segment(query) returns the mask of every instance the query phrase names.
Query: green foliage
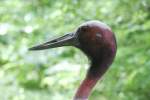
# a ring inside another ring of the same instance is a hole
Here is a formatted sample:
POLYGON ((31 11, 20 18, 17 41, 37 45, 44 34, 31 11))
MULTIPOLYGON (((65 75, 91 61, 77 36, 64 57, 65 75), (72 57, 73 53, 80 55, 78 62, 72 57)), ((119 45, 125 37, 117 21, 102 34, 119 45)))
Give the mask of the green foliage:
POLYGON ((150 84, 149 72, 150 68, 150 47, 149 49, 150 41, 150 0, 94 0, 90 1, 86 0, 1 0, 0 3, 0 70, 0 100, 42 100, 70 100, 75 92, 80 82, 84 77, 87 67, 83 67, 89 63, 86 57, 77 49, 71 47, 67 48, 64 47, 45 51, 32 52, 28 51, 28 48, 36 43, 40 43, 45 40, 45 41, 54 37, 60 36, 75 29, 77 26, 86 21, 96 19, 104 22, 111 26, 117 37, 118 47, 117 55, 115 61, 103 78, 96 86, 89 100, 149 100, 150 96, 149 92, 150 84))

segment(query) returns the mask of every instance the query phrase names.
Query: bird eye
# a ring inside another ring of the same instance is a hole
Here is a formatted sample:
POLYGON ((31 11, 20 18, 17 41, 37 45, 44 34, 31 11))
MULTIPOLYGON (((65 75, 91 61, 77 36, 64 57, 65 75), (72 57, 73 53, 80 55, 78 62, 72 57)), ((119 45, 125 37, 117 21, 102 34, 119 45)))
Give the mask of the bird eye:
POLYGON ((96 33, 96 37, 101 38, 103 36, 99 33, 96 33))

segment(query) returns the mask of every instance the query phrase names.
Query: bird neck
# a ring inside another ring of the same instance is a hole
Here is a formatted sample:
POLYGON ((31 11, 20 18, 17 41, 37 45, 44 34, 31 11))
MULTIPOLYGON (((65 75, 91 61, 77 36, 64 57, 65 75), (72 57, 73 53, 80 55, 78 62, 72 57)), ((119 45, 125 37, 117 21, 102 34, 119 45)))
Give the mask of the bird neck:
POLYGON ((88 95, 89 97, 90 93, 95 85, 99 79, 100 78, 93 78, 95 79, 88 77, 86 77, 83 81, 78 89, 74 98, 74 100, 88 100, 88 95))
POLYGON ((106 63, 104 60, 102 64, 102 62, 100 63, 98 62, 94 63, 96 62, 92 62, 91 67, 89 69, 85 79, 83 81, 77 91, 75 95, 74 100, 88 100, 88 98, 92 90, 98 81, 103 75, 107 70, 112 61, 110 59, 110 61, 106 63))

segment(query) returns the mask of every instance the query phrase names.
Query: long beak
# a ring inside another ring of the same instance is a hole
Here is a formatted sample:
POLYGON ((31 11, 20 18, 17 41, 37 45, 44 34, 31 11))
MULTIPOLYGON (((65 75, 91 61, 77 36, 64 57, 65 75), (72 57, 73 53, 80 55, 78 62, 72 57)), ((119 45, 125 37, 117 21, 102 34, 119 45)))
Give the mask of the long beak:
POLYGON ((63 36, 53 40, 51 40, 42 44, 35 46, 34 46, 28 49, 31 50, 41 50, 51 48, 53 48, 65 46, 77 46, 78 44, 77 36, 73 33, 68 33, 70 34, 67 34, 63 36))

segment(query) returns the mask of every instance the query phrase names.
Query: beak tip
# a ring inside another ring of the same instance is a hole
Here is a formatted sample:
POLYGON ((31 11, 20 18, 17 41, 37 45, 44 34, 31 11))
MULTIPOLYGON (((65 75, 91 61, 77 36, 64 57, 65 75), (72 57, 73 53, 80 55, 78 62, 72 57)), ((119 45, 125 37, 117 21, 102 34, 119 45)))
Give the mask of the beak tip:
POLYGON ((32 49, 33 48, 28 48, 28 51, 31 51, 32 49))
POLYGON ((43 50, 44 48, 45 47, 41 47, 39 44, 38 46, 34 46, 30 48, 28 48, 29 51, 38 50, 43 50))
POLYGON ((35 48, 33 47, 27 49, 30 51, 35 50, 35 48))

